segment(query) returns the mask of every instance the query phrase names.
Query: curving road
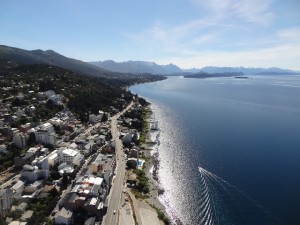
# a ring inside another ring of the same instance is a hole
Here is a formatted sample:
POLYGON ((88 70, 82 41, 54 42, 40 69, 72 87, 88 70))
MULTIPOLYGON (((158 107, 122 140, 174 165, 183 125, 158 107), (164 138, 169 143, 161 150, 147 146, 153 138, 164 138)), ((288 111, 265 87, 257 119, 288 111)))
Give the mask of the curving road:
POLYGON ((131 102, 123 111, 119 113, 112 117, 111 118, 111 128, 112 138, 115 140, 116 144, 116 160, 117 166, 115 171, 116 175, 113 181, 113 182, 109 197, 109 203, 106 215, 105 216, 102 224, 109 225, 118 225, 119 210, 121 206, 121 197, 122 191, 124 188, 125 166, 126 162, 125 161, 125 154, 124 154, 122 142, 118 137, 117 119, 125 112, 130 108, 132 107, 133 103, 131 102))

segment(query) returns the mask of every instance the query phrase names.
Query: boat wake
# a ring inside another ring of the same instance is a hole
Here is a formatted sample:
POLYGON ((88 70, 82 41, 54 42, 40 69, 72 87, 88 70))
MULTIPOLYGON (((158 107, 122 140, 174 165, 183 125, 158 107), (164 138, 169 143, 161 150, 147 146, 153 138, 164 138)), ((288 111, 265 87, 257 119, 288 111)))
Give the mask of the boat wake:
POLYGON ((199 189, 200 193, 200 197, 198 203, 198 210, 199 220, 201 225, 237 225, 241 224, 246 225, 278 225, 283 223, 272 213, 237 188, 221 178, 199 166, 200 178, 200 185, 199 189))

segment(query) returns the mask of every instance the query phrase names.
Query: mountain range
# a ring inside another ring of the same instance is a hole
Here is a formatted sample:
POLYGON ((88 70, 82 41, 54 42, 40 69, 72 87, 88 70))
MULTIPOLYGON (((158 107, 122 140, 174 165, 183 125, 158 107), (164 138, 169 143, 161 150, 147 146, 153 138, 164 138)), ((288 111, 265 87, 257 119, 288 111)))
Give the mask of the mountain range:
POLYGON ((112 71, 124 73, 134 73, 136 74, 141 73, 162 74, 170 74, 179 73, 183 71, 177 66, 173 64, 163 65, 159 65, 154 62, 142 61, 132 61, 120 62, 116 62, 112 60, 107 60, 105 61, 89 62, 93 65, 112 71))
POLYGON ((208 66, 200 69, 195 69, 185 70, 185 72, 189 72, 196 73, 200 72, 209 73, 235 73, 239 72, 244 74, 247 75, 272 75, 270 74, 277 75, 292 75, 299 74, 298 72, 287 69, 283 69, 275 67, 267 68, 258 68, 234 67, 218 67, 208 66))
POLYGON ((52 50, 26 50, 18 48, 0 45, 0 60, 12 60, 20 63, 29 64, 47 64, 57 66, 77 72, 89 75, 103 77, 111 79, 112 78, 117 78, 121 76, 130 76, 130 74, 143 74, 148 73, 148 74, 171 75, 189 75, 201 73, 209 73, 213 74, 220 73, 242 73, 246 75, 255 75, 253 74, 262 75, 291 75, 300 74, 300 71, 295 71, 273 67, 271 68, 257 68, 235 67, 218 67, 210 66, 197 69, 198 68, 188 69, 182 69, 174 64, 162 65, 156 64, 155 62, 141 61, 136 61, 116 62, 112 60, 88 62, 66 57, 52 50))
POLYGON ((90 64, 94 65, 107 70, 124 73, 124 72, 131 73, 147 73, 169 75, 188 75, 202 73, 214 74, 221 73, 241 73, 245 75, 268 75, 272 74, 277 75, 292 75, 299 74, 299 72, 294 71, 287 69, 283 69, 275 67, 269 68, 257 68, 235 67, 219 67, 209 66, 197 69, 198 68, 187 69, 183 69, 173 64, 163 65, 159 65, 153 62, 143 61, 134 61, 116 62, 112 60, 107 60, 105 61, 90 62, 90 64))

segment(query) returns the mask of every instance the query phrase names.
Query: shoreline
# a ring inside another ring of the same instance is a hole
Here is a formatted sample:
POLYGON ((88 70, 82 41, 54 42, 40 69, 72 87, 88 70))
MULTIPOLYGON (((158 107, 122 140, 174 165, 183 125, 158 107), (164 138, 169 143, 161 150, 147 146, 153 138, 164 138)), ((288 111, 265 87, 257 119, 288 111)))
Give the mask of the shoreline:
MULTIPOLYGON (((150 102, 149 104, 146 108, 148 112, 146 118, 148 129, 145 142, 141 146, 141 148, 145 158, 147 159, 144 165, 144 170, 146 174, 146 175, 149 179, 150 191, 149 196, 150 197, 145 199, 145 202, 157 211, 158 210, 162 212, 167 216, 170 221, 169 224, 173 224, 172 223, 166 211, 166 208, 160 200, 159 197, 165 191, 160 187, 159 183, 158 174, 159 167, 158 152, 151 152, 155 150, 151 149, 159 143, 152 142, 154 141, 152 140, 151 139, 151 132, 154 132, 150 130, 151 121, 151 117, 153 114, 153 110, 151 107, 152 102, 151 104, 150 102)), ((164 223, 161 219, 160 222, 161 220, 164 225, 164 223)))
POLYGON ((160 141, 160 129, 158 125, 157 130, 150 130, 151 123, 156 122, 160 122, 156 120, 152 122, 154 112, 153 103, 149 102, 147 109, 149 112, 146 119, 148 127, 148 131, 146 137, 146 143, 142 145, 142 147, 144 154, 149 160, 146 161, 144 171, 145 169, 146 174, 149 179, 150 189, 151 190, 150 194, 150 198, 146 199, 146 202, 152 207, 153 204, 157 210, 158 209, 165 214, 169 221, 168 224, 179 225, 183 224, 179 218, 175 214, 172 209, 173 208, 168 208, 168 204, 165 204, 161 201, 160 196, 163 196, 165 192, 164 188, 160 182, 158 174, 160 164, 159 155, 160 147, 159 149, 160 141), (153 139, 151 135, 152 132, 158 132, 153 139))
POLYGON ((150 191, 149 198, 144 200, 152 207, 157 210, 157 215, 159 212, 164 214, 168 219, 168 223, 162 223, 167 224, 181 225, 183 223, 176 216, 168 213, 167 206, 161 201, 160 196, 164 194, 165 191, 164 188, 160 182, 158 174, 160 162, 159 157, 159 151, 160 139, 159 141, 160 133, 160 128, 158 127, 154 130, 150 129, 152 122, 158 122, 157 120, 153 121, 153 111, 152 103, 148 102, 147 110, 149 111, 146 118, 148 129, 148 131, 146 135, 146 139, 145 143, 141 147, 144 155, 147 159, 145 165, 144 170, 146 174, 149 179, 150 191), (154 132, 154 136, 150 135, 154 132))

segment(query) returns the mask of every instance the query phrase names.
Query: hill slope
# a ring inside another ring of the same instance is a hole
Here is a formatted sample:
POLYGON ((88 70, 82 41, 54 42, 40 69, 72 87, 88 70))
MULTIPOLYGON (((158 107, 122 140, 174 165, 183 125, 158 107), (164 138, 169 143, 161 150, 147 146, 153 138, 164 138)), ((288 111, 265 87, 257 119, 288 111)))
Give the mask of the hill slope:
POLYGON ((61 67, 67 69, 78 72, 90 75, 99 76, 112 76, 115 74, 103 69, 82 61, 66 57, 55 52, 56 51, 48 50, 45 51, 41 50, 36 50, 30 51, 22 49, 7 46, 3 45, 0 45, 0 59, 5 59, 12 60, 19 63, 28 64, 38 64, 36 63, 44 64, 48 64, 61 67))

